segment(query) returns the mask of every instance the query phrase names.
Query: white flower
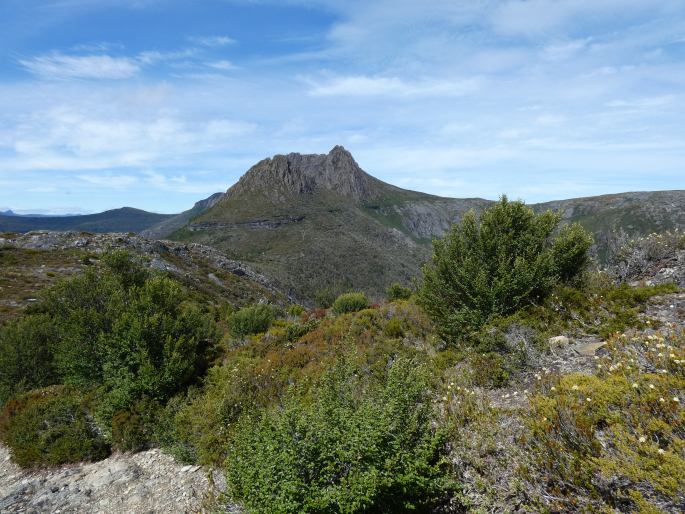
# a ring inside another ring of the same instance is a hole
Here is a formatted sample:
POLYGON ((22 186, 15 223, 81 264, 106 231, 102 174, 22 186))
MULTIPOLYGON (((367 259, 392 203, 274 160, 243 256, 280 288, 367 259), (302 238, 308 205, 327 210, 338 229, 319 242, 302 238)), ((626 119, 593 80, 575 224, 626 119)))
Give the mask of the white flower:
POLYGON ((664 450, 660 448, 659 450, 658 448, 658 453, 662 455, 665 453, 665 450, 664 450))
POLYGON ((680 401, 678 397, 677 396, 672 398, 673 402, 679 403, 680 401))
POLYGON ((634 383, 632 384, 632 388, 638 389, 637 388, 639 387, 638 383, 634 383))
POLYGON ((556 389, 553 385, 550 389, 552 391, 556 391, 556 389))
POLYGON ((589 397, 587 397, 586 400, 587 402, 591 402, 593 400, 589 397))
POLYGON ((660 396, 659 401, 661 403, 665 402, 665 400, 662 396, 661 398, 660 396))
POLYGON ((640 436, 638 440, 641 444, 642 443, 646 442, 646 437, 644 436, 640 436))
POLYGON ((579 386, 574 384, 572 387, 572 390, 578 390, 579 388, 579 386))

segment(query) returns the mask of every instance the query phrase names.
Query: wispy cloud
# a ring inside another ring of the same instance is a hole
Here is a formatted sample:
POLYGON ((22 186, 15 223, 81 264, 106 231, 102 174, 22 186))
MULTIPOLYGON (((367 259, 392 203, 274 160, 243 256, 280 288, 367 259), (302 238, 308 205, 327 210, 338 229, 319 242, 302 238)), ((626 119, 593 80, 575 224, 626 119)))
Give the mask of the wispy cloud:
POLYGON ((120 57, 112 57, 108 55, 97 55, 75 56, 56 52, 51 54, 27 59, 20 59, 19 62, 26 70, 43 79, 113 79, 117 80, 131 78, 140 71, 140 65, 135 59, 120 57))
POLYGON ((320 82, 308 78, 310 86, 309 94, 316 96, 391 96, 403 97, 426 96, 462 96, 474 92, 482 80, 478 78, 448 80, 442 79, 427 79, 416 81, 409 81, 394 77, 354 76, 343 76, 320 82))
POLYGON ((220 60, 216 61, 213 61, 205 63, 208 67, 218 70, 223 71, 227 71, 232 70, 236 68, 234 64, 230 61, 226 60, 220 60))
POLYGON ((220 36, 214 35, 216 36, 195 36, 188 38, 192 43, 203 46, 212 48, 215 47, 220 47, 230 45, 235 43, 236 41, 232 38, 224 35, 220 36))
POLYGON ((121 189, 125 189, 139 182, 137 176, 127 175, 96 174, 95 174, 82 174, 77 176, 78 178, 90 184, 112 188, 121 189))

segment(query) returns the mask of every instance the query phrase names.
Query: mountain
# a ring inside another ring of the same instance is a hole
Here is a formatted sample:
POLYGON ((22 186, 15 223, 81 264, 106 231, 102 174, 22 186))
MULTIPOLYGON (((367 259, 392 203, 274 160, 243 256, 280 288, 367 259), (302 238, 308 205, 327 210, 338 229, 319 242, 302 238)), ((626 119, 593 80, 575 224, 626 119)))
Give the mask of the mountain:
POLYGON ((196 202, 193 208, 172 216, 167 219, 148 228, 141 232, 141 236, 153 239, 159 239, 183 227, 192 219, 200 215, 201 213, 210 208, 215 204, 223 197, 224 193, 218 192, 203 200, 196 202))
POLYGON ((685 229, 685 190, 671 190, 673 191, 630 192, 547 202, 532 206, 538 211, 550 209, 561 212, 564 220, 578 222, 594 234, 597 252, 600 260, 605 261, 614 250, 628 238, 671 229, 685 229))
MULTIPOLYGON (((262 160, 251 168, 223 195, 210 197, 199 214, 188 211, 172 222, 149 229, 148 234, 215 246, 232 258, 246 263, 273 279, 292 295, 310 301, 318 296, 331 296, 343 290, 362 289, 378 298, 393 281, 408 283, 417 275, 421 265, 430 255, 431 238, 440 236, 469 209, 483 210, 491 201, 476 198, 458 199, 440 197, 402 189, 378 180, 361 169, 347 150, 337 145, 327 154, 315 155, 287 154, 262 160)), ((565 222, 578 221, 595 234, 597 255, 603 260, 625 238, 673 228, 685 229, 685 191, 629 193, 565 200, 531 205, 538 211, 552 209, 561 211, 565 222)))
POLYGON ((147 228, 160 223, 172 217, 172 215, 158 214, 127 207, 95 214, 53 217, 43 216, 23 216, 0 214, 0 231, 9 232, 27 232, 35 230, 70 231, 109 232, 139 232, 147 228))
POLYGON ((379 297, 393 281, 408 283, 429 255, 431 237, 446 230, 451 221, 470 208, 482 208, 488 202, 480 199, 453 200, 402 189, 383 182, 364 172, 345 148, 337 146, 326 155, 304 155, 293 153, 263 160, 255 165, 211 207, 170 236, 175 239, 199 242, 217 247, 231 258, 242 261, 275 280, 288 292, 303 299, 334 295, 343 290, 363 289, 379 297))

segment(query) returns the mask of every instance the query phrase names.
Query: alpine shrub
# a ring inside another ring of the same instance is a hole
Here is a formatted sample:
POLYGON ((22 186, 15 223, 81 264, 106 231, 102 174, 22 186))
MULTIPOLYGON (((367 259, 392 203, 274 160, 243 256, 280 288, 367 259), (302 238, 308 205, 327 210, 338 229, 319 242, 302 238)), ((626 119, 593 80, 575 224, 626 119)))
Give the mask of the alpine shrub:
POLYGON ((274 320, 274 311, 273 307, 264 304, 260 304, 241 309, 231 315, 228 319, 228 327, 232 335, 237 338, 241 338, 248 335, 261 333, 268 330, 274 320))
POLYGON ((98 431, 84 399, 80 394, 63 386, 53 386, 49 388, 34 390, 8 402, 0 416, 0 438, 11 450, 14 461, 23 466, 54 466, 66 463, 101 459, 109 455, 109 447, 102 435, 98 431))
POLYGON ((588 261, 587 253, 592 243, 592 237, 578 225, 572 225, 555 232, 561 220, 561 215, 550 211, 538 214, 520 201, 509 202, 504 195, 501 200, 478 217, 474 212, 467 213, 459 224, 455 224, 444 238, 434 241, 432 260, 423 267, 423 282, 420 291, 420 302, 436 323, 444 338, 454 341, 477 330, 495 316, 511 314, 526 305, 541 302, 559 282, 568 282, 577 276, 585 267, 588 261))
POLYGON ((445 434, 433 426, 433 407, 428 391, 426 370, 414 362, 402 358, 394 361, 380 387, 365 383, 359 370, 345 360, 327 373, 309 401, 293 390, 282 408, 270 410, 257 417, 243 416, 227 454, 226 471, 231 492, 252 512, 262 513, 273 512, 285 513, 308 512, 331 513, 372 512, 428 512, 454 493, 455 485, 447 469, 445 434))
POLYGON ((333 312, 338 315, 346 313, 356 312, 369 307, 369 301, 363 293, 355 292, 341 294, 335 301, 332 306, 333 312))

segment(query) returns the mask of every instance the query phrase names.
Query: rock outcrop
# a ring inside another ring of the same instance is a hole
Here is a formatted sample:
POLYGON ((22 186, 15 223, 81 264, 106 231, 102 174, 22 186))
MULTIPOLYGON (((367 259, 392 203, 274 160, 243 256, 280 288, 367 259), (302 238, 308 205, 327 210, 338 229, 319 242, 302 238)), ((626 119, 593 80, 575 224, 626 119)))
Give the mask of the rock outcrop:
POLYGON ((225 489, 225 480, 221 473, 198 466, 185 465, 156 449, 133 454, 115 454, 102 461, 66 466, 54 469, 33 470, 22 470, 11 461, 8 449, 0 444, 0 513, 97 513, 119 514, 142 513, 185 513, 208 512, 218 510, 235 513, 242 512, 238 506, 230 504, 219 504, 220 493, 225 489))

